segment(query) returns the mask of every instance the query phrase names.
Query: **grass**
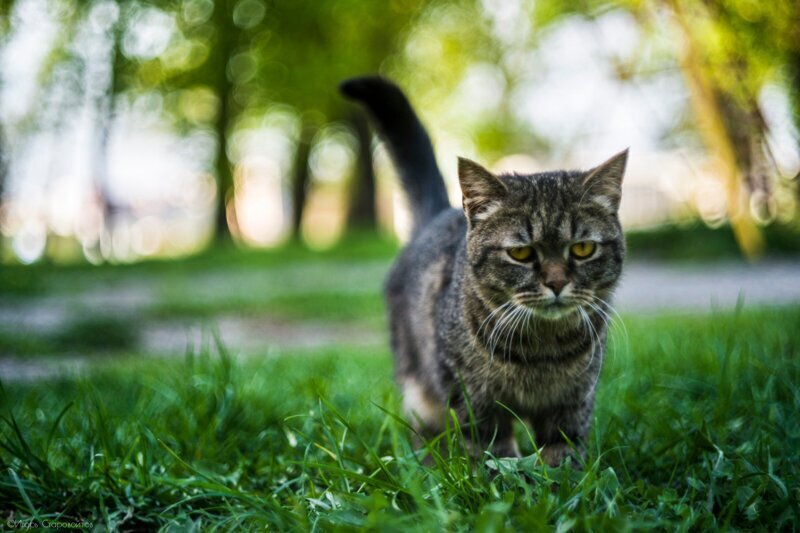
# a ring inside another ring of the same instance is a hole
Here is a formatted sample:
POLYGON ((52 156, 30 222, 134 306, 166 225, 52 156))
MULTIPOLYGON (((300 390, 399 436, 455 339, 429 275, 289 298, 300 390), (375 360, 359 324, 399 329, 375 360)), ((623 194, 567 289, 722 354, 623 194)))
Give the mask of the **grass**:
POLYGON ((211 304, 196 300, 180 300, 166 301, 153 307, 148 314, 156 318, 186 318, 211 317, 220 313, 268 313, 291 319, 356 320, 367 321, 380 324, 384 323, 384 308, 382 299, 376 291, 363 294, 331 291, 308 294, 289 294, 264 297, 256 294, 239 297, 225 296, 223 301, 217 301, 211 304))
MULTIPOLYGON (((0 334, 0 355, 51 363, 63 355, 113 354, 91 360, 89 375, 33 383, 13 382, 0 387, 0 520, 57 520, 116 529, 200 529, 353 530, 459 530, 793 529, 800 520, 800 362, 800 307, 692 315, 626 316, 627 331, 616 327, 601 384, 588 457, 581 467, 546 468, 537 463, 534 445, 521 425, 517 430, 525 458, 471 460, 462 452, 468 429, 452 427, 432 445, 418 449, 402 416, 387 347, 357 338, 338 340, 349 344, 299 349, 288 345, 252 346, 233 356, 211 338, 182 357, 153 357, 142 342, 150 325, 176 329, 229 314, 248 320, 303 325, 311 336, 315 325, 346 325, 355 335, 386 330, 380 288, 396 244, 359 236, 325 253, 312 252, 296 244, 264 252, 222 248, 176 262, 156 261, 126 266, 0 266, 0 311, 6 311, 0 334), (18 308, 28 317, 15 323, 18 308)), ((690 260, 736 256, 725 230, 692 229, 691 250, 680 252, 670 229, 629 236, 630 256, 690 260)))
MULTIPOLYGON (((742 256, 730 227, 726 225, 716 228, 710 228, 698 221, 683 225, 669 224, 654 228, 625 232, 630 258, 639 259, 678 262, 704 262, 724 260, 741 260, 742 256)), ((761 228, 767 256, 778 257, 796 257, 800 251, 800 228, 797 221, 790 224, 774 224, 761 228)))
POLYGON ((734 529, 791 530, 800 522, 800 337, 800 307, 687 316, 626 317, 627 335, 615 335, 603 374, 586 463, 579 468, 540 466, 522 427, 518 429, 527 458, 501 461, 488 455, 474 463, 461 451, 466 431, 453 426, 434 447, 415 450, 400 410, 388 352, 344 346, 258 359, 233 357, 212 341, 177 360, 122 361, 88 377, 33 384, 6 384, 0 396, 0 506, 4 519, 80 521, 113 529, 268 528, 279 530, 519 530, 734 529))
POLYGON ((0 354, 12 353, 19 356, 28 356, 71 353, 112 352, 133 350, 137 343, 137 332, 128 322, 113 316, 91 315, 68 321, 53 332, 41 332, 35 335, 26 331, 12 330, 0 331, 0 354))
MULTIPOLYGON (((46 262, 30 265, 8 264, 0 263, 0 295, 11 298, 35 295, 56 291, 72 291, 102 281, 116 282, 154 278, 162 279, 168 282, 179 281, 196 272, 219 272, 232 276, 294 264, 314 265, 347 262, 390 262, 400 247, 396 241, 367 232, 357 233, 348 236, 332 248, 322 251, 314 251, 295 241, 267 250, 240 249, 231 244, 211 247, 196 255, 177 260, 157 259, 131 264, 94 266, 84 263, 56 265, 46 262)), ((681 226, 672 224, 646 229, 625 232, 630 260, 642 259, 687 262, 702 262, 723 260, 741 260, 741 254, 729 227, 710 228, 698 221, 681 226)), ((762 228, 767 247, 767 256, 787 257, 800 255, 800 228, 795 221, 787 225, 775 224, 762 228)))
POLYGON ((29 267, 0 265, 0 356, 29 357, 62 353, 129 353, 140 346, 154 327, 167 327, 179 332, 188 325, 226 315, 242 318, 292 322, 313 320, 334 323, 358 322, 370 330, 383 329, 385 325, 381 289, 396 243, 359 236, 325 252, 313 252, 295 243, 278 250, 260 251, 229 248, 212 249, 201 255, 171 262, 159 261, 131 265, 73 266, 35 265, 29 267))
POLYGON ((269 249, 254 249, 240 248, 232 244, 211 246, 198 254, 178 259, 152 259, 130 264, 105 264, 97 266, 82 262, 57 264, 45 261, 30 265, 0 262, 0 295, 10 298, 41 295, 45 293, 74 291, 101 282, 121 283, 156 278, 166 282, 179 281, 194 273, 218 272, 232 276, 283 267, 288 264, 327 264, 341 262, 383 261, 387 263, 396 255, 399 245, 395 240, 372 233, 357 233, 348 236, 335 246, 327 250, 315 251, 295 241, 291 241, 277 248, 269 249))

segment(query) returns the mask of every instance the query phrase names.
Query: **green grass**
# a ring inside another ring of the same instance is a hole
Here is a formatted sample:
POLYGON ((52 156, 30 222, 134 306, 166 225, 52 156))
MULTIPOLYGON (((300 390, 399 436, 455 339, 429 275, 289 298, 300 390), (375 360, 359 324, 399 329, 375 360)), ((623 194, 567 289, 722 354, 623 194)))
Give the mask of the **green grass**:
POLYGON ((149 311, 148 315, 157 318, 183 318, 212 317, 220 313, 260 313, 292 319, 329 320, 358 320, 369 322, 371 326, 384 324, 384 307, 383 300, 377 291, 364 294, 331 291, 306 294, 290 294, 264 297, 252 296, 233 297, 227 296, 224 300, 210 303, 194 300, 177 299, 160 303, 149 311))
POLYGON ((35 334, 25 331, 8 329, 0 332, 0 354, 13 354, 17 356, 27 356, 102 352, 107 353, 133 350, 137 343, 137 330, 127 321, 117 317, 88 314, 90 315, 71 320, 52 332, 40 332, 35 334))
MULTIPOLYGON (((699 221, 695 221, 683 226, 673 224, 642 230, 627 231, 626 235, 629 257, 633 259, 681 262, 704 262, 726 260, 742 260, 742 255, 730 227, 726 225, 716 228, 709 228, 699 221)), ((765 244, 765 255, 775 257, 796 257, 800 252, 800 226, 795 222, 789 225, 774 224, 761 228, 765 244)))
POLYGON ((122 320, 114 317, 98 317, 90 316, 71 321, 58 331, 44 338, 51 343, 52 352, 87 351, 108 351, 125 350, 133 348, 137 340, 136 331, 122 320))
POLYGON ((396 255, 399 245, 395 240, 368 232, 351 234, 333 247, 322 251, 312 250, 300 243, 292 241, 272 249, 241 248, 231 244, 211 246, 198 254, 178 259, 167 258, 147 260, 130 264, 104 264, 97 266, 82 262, 55 264, 45 261, 30 265, 0 262, 0 295, 12 297, 36 295, 49 292, 71 292, 99 282, 121 282, 155 278, 171 281, 180 280, 197 273, 220 271, 231 276, 293 264, 313 264, 342 262, 389 261, 396 255))
POLYGON ((396 247, 393 242, 362 235, 351 238, 333 249, 316 253, 294 242, 270 251, 240 250, 231 246, 214 248, 202 254, 177 261, 153 261, 130 265, 104 265, 96 267, 85 265, 56 266, 43 264, 28 266, 0 265, 0 315, 0 356, 29 357, 60 354, 116 354, 148 349, 143 345, 154 327, 171 328, 180 334, 185 327, 201 322, 212 322, 221 315, 249 320, 284 322, 310 321, 336 323, 357 321, 368 330, 385 329, 384 311, 381 287, 396 247))
MULTIPOLYGON (((5 385, 0 399, 0 507, 4 518, 82 520, 110 528, 251 528, 337 530, 506 530, 743 529, 792 530, 800 520, 800 337, 800 307, 707 315, 626 317, 627 335, 615 335, 602 379, 586 465, 544 469, 535 459, 471 461, 463 452, 459 428, 451 428, 435 447, 414 452, 409 432, 401 416, 388 353, 343 346, 259 359, 234 358, 211 346, 176 360, 122 361, 84 379, 5 385)), ((518 428, 526 453, 534 451, 522 428, 518 428)))
MULTIPOLYGON (((222 314, 280 323, 345 324, 354 331, 383 331, 385 323, 380 287, 397 244, 359 236, 325 253, 312 252, 296 244, 264 252, 222 247, 179 261, 156 261, 124 266, 0 266, 0 295, 6 308, 63 309, 67 320, 42 328, 9 320, 0 331, 0 354, 28 357, 32 363, 58 361, 58 354, 114 356, 90 359, 93 372, 83 377, 33 383, 6 383, 0 392, 0 518, 82 520, 113 529, 250 528, 340 530, 361 528, 385 530, 690 529, 792 529, 800 518, 800 362, 800 307, 707 315, 626 316, 627 332, 617 327, 601 384, 588 458, 580 468, 547 469, 536 463, 535 449, 521 425, 517 429, 526 458, 518 461, 485 458, 476 463, 463 454, 460 428, 452 428, 428 449, 416 449, 401 415, 388 348, 367 348, 364 343, 298 350, 270 347, 269 358, 229 356, 212 342, 181 358, 153 358, 138 342, 149 324, 178 328, 201 321, 211 324, 222 314)), ((631 258, 707 259, 737 256, 727 231, 696 228, 680 236, 668 228, 629 236, 631 258)), ((267 346, 248 348, 248 355, 267 353, 267 346)))

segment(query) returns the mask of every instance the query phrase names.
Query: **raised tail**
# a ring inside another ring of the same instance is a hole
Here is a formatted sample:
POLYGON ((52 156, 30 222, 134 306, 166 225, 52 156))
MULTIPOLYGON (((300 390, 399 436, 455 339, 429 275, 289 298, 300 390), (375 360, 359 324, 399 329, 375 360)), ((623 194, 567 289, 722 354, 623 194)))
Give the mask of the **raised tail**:
POLYGON ((377 76, 348 79, 340 85, 340 91, 350 99, 359 101, 367 108, 377 124, 380 133, 386 143, 407 195, 413 215, 414 233, 438 214, 450 206, 444 181, 437 165, 430 138, 404 94, 394 83, 377 76))

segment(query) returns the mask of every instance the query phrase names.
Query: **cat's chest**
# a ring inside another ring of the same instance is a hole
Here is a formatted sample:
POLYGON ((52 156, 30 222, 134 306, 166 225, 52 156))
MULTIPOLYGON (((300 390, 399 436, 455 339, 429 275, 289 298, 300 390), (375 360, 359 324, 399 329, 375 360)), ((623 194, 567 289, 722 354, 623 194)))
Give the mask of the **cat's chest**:
POLYGON ((527 364, 511 363, 493 360, 485 370, 485 394, 504 403, 513 409, 529 412, 572 403, 581 399, 576 397, 595 381, 598 366, 593 364, 591 351, 587 351, 584 355, 565 363, 527 364))

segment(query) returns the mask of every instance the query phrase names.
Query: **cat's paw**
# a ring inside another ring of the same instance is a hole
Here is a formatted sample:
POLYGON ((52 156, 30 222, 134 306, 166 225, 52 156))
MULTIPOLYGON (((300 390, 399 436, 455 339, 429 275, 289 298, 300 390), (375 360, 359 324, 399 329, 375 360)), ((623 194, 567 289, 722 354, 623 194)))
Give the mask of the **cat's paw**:
POLYGON ((491 449, 492 455, 498 458, 520 458, 522 455, 519 449, 515 438, 510 437, 499 442, 495 442, 491 449))
POLYGON ((574 464, 578 458, 579 453, 566 443, 555 443, 545 445, 540 452, 542 460, 550 467, 556 467, 560 465, 565 461, 567 457, 571 457, 574 464))

